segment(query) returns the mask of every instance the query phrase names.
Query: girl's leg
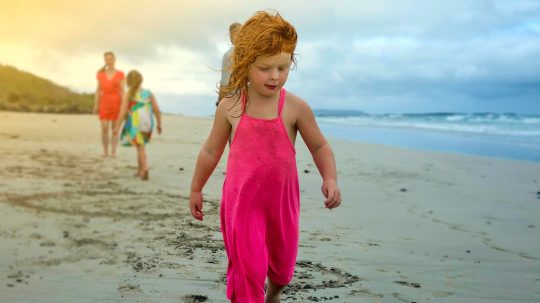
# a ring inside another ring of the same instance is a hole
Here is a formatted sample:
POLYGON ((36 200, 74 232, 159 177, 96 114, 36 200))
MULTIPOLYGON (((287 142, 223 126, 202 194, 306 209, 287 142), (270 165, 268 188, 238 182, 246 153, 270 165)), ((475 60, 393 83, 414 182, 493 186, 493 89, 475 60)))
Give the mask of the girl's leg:
POLYGON ((111 144, 111 155, 112 157, 116 157, 116 150, 117 148, 119 135, 116 135, 112 132, 116 126, 117 122, 118 121, 111 121, 111 137, 112 135, 111 144))
POLYGON ((134 145, 135 148, 137 153, 137 171, 134 175, 134 177, 141 177, 142 175, 142 170, 141 155, 140 150, 138 145, 134 145))
POLYGON ((143 145, 137 145, 137 150, 138 152, 141 165, 141 174, 142 180, 148 180, 149 178, 148 166, 146 153, 145 150, 145 146, 143 145))
POLYGON ((109 126, 109 121, 105 120, 101 120, 101 134, 103 150, 103 157, 108 157, 109 137, 109 131, 108 133, 109 126))
POLYGON ((136 174, 133 175, 136 177, 142 177, 142 166, 141 159, 139 154, 140 154, 138 149, 137 146, 135 146, 137 151, 137 161, 138 165, 137 166, 137 170, 136 174))
POLYGON ((279 303, 280 301, 279 296, 281 292, 286 286, 287 285, 280 285, 276 284, 269 279, 268 280, 266 292, 265 303, 279 303))

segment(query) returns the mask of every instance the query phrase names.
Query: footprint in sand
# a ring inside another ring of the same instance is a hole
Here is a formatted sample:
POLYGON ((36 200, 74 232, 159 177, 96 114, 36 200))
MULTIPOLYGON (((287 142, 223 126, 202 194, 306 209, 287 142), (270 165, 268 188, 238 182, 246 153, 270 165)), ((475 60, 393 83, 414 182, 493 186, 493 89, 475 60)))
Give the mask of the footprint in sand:
POLYGON ((187 303, 193 303, 204 302, 208 302, 208 297, 204 295, 195 295, 191 294, 193 295, 186 295, 184 298, 184 302, 187 303))
POLYGON ((348 287, 360 281, 359 277, 351 274, 340 269, 332 267, 327 267, 319 263, 314 263, 310 261, 298 261, 294 279, 283 292, 284 298, 292 298, 301 297, 310 301, 314 301, 339 300, 339 294, 327 294, 322 297, 315 297, 312 293, 319 290, 327 290, 348 287))
POLYGON ((421 286, 420 284, 415 282, 401 281, 394 281, 394 283, 400 284, 406 286, 417 288, 420 288, 421 286))
POLYGON ((140 292, 142 291, 140 287, 140 285, 132 283, 126 283, 118 287, 118 290, 124 292, 133 291, 140 292))
POLYGON ((450 296, 454 294, 454 292, 442 291, 434 291, 433 294, 434 297, 446 297, 450 296))
POLYGON ((28 284, 28 281, 27 281, 30 277, 30 275, 29 274, 25 274, 21 271, 18 271, 7 275, 7 279, 12 281, 6 285, 9 287, 13 287, 17 284, 14 283, 21 283, 28 284))

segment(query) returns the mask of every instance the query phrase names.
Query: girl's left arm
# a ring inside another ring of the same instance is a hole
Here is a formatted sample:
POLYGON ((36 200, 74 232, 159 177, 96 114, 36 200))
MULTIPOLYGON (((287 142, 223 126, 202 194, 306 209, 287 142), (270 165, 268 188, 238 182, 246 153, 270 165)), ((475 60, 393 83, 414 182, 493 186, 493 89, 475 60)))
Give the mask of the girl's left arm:
POLYGON ((120 107, 120 111, 116 122, 115 127, 113 131, 116 134, 118 134, 120 130, 121 125, 127 113, 128 107, 128 105, 127 94, 122 94, 121 104, 120 107))
POLYGON ((301 100, 298 104, 296 126, 308 148, 323 179, 323 184, 321 189, 323 194, 326 198, 325 202, 325 206, 330 209, 337 207, 341 204, 341 193, 337 183, 337 175, 335 159, 332 149, 324 137, 319 128, 315 119, 315 116, 308 104, 301 100))
POLYGON ((157 122, 157 128, 158 134, 161 134, 162 130, 162 117, 161 112, 158 105, 156 100, 153 94, 151 95, 151 99, 153 110, 153 112, 156 118, 157 122))

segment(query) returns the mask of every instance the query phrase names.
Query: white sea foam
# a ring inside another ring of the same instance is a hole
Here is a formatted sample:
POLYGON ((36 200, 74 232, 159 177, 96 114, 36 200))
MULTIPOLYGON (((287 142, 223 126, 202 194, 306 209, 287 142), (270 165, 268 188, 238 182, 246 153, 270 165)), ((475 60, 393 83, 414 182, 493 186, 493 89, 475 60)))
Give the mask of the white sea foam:
POLYGON ((319 121, 327 123, 353 125, 371 127, 389 127, 410 128, 427 130, 457 132, 479 134, 486 134, 516 136, 540 137, 540 116, 525 116, 513 114, 497 114, 493 113, 471 114, 449 113, 436 113, 432 114, 401 114, 373 115, 358 115, 352 116, 342 115, 318 116, 319 121))

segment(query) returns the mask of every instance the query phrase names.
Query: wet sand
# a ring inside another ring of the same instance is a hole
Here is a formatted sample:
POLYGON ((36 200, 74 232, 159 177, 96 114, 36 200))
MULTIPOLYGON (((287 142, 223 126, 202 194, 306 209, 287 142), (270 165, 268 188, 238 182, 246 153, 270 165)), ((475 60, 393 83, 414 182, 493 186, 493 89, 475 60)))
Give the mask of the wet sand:
MULTIPOLYGON (((225 154, 205 190, 205 222, 197 222, 191 218, 187 205, 194 160, 211 127, 211 119, 168 115, 164 116, 164 135, 153 137, 148 149, 151 168, 150 181, 144 182, 132 177, 136 164, 134 148, 120 147, 117 159, 101 158, 98 118, 88 115, 29 114, 0 112, 0 282, 1 302, 224 302, 226 258, 219 228, 219 197, 225 169, 225 154)), ((400 149, 379 145, 362 144, 330 139, 336 155, 344 203, 341 208, 330 211, 324 209, 320 191, 321 179, 302 141, 297 142, 298 167, 301 181, 301 242, 295 278, 281 298, 287 302, 540 302, 540 242, 537 237, 540 226, 540 164, 534 163, 400 149)))

